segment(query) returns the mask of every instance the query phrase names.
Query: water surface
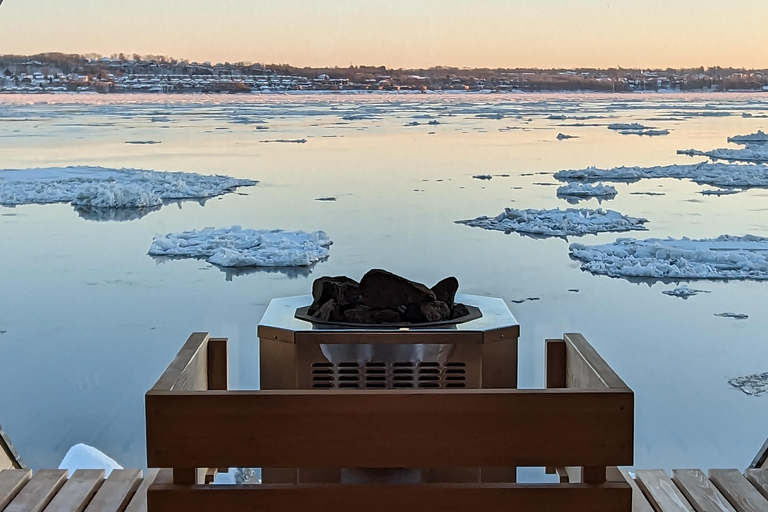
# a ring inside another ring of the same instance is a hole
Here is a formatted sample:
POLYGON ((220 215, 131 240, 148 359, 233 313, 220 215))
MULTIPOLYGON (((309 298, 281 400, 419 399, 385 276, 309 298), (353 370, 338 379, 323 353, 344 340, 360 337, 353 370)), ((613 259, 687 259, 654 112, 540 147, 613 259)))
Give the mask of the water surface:
POLYGON ((0 284, 0 421, 26 462, 34 468, 56 466, 71 445, 82 442, 95 446, 128 467, 145 466, 143 396, 193 330, 230 338, 231 387, 258 387, 257 324, 270 298, 308 293, 314 277, 345 274, 357 279, 371 267, 385 268, 431 285, 449 275, 457 275, 463 293, 503 297, 521 325, 520 386, 533 387, 543 384, 543 339, 581 331, 636 393, 636 467, 746 467, 766 437, 768 397, 750 397, 728 385, 728 378, 768 371, 768 319, 765 315, 766 283, 740 281, 691 283, 712 293, 683 300, 660 293, 675 284, 607 278, 584 273, 568 255, 568 242, 609 243, 619 236, 658 237, 715 237, 723 234, 768 236, 768 190, 756 189, 729 196, 701 196, 704 187, 687 181, 650 180, 618 185, 616 200, 580 202, 650 219, 649 231, 562 239, 538 239, 456 225, 455 220, 500 213, 504 207, 546 208, 571 206, 556 196, 551 172, 584 166, 655 165, 704 161, 674 154, 677 149, 727 147, 726 137, 767 128, 768 94, 650 95, 356 95, 307 94, 251 96, 5 96, 0 98, 0 145, 3 168, 90 165, 223 174, 259 180, 260 185, 207 201, 174 203, 130 221, 100 221, 78 215, 69 204, 0 207, 0 284), (154 234, 236 224, 255 229, 325 230, 334 241, 330 259, 311 268, 291 271, 223 271, 202 261, 153 259, 146 254, 154 234), (667 137, 622 136, 605 127, 614 122, 636 122, 672 130, 667 137), (713 316, 724 311, 749 314, 743 321, 713 316), (471 178, 478 174, 500 175, 489 181, 471 178), (306 143, 264 143, 280 140, 306 139, 306 143), (580 137, 558 142, 558 132, 580 137))

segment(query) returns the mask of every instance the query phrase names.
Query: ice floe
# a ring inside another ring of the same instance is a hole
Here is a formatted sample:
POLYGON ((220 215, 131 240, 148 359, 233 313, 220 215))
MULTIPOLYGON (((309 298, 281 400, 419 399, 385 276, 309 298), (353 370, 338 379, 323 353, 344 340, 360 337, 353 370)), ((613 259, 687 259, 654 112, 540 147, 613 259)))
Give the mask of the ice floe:
POLYGON ((668 295, 677 297, 685 299, 696 295, 700 293, 710 293, 710 291, 694 289, 689 287, 688 285, 682 285, 670 290, 665 290, 661 293, 668 295))
POLYGON ((646 129, 644 130, 623 130, 618 133, 625 135, 653 136, 662 136, 670 134, 670 130, 666 129, 646 129))
POLYGON ((68 470, 70 475, 80 469, 100 469, 105 470, 105 475, 107 478, 114 469, 124 469, 118 463, 108 456, 94 447, 82 443, 73 446, 68 450, 60 464, 58 469, 68 470))
POLYGON ((712 159, 721 160, 751 162, 768 162, 768 144, 766 145, 750 145, 744 148, 738 149, 722 148, 709 151, 704 151, 692 149, 682 150, 678 150, 677 154, 692 156, 705 156, 712 159))
POLYGON ((702 190, 700 193, 703 195, 712 196, 733 195, 742 191, 738 189, 715 189, 713 190, 702 190))
POLYGON ((654 128, 638 123, 612 123, 607 126, 608 129, 613 130, 619 131, 638 130, 646 130, 654 128))
POLYGON ((760 130, 755 133, 746 135, 738 135, 728 138, 728 142, 735 143, 739 144, 768 143, 768 134, 767 134, 760 130))
POLYGON ((577 208, 544 210, 528 209, 524 210, 505 208, 504 212, 493 218, 483 216, 475 219, 456 221, 458 223, 490 230, 495 230, 507 232, 517 232, 536 235, 561 237, 568 236, 576 236, 606 232, 617 232, 646 229, 643 225, 648 219, 629 217, 612 210, 577 208))
POLYGON ((689 179, 697 183, 723 187, 761 187, 768 186, 768 165, 747 165, 716 163, 701 163, 695 164, 646 167, 617 167, 609 169, 601 169, 593 167, 576 170, 563 170, 555 173, 554 177, 561 181, 637 181, 641 179, 664 178, 689 179))
POLYGON ((68 202, 81 209, 149 209, 160 206, 167 201, 213 197, 231 192, 238 187, 256 185, 256 181, 217 175, 203 175, 195 173, 150 171, 146 170, 77 166, 28 169, 24 170, 0 170, 0 205, 46 204, 68 202))
POLYGON ((281 230, 262 230, 242 229, 239 225, 228 228, 220 229, 208 228, 154 237, 148 255, 206 259, 209 263, 222 267, 279 267, 308 266, 328 258, 331 241, 324 231, 317 231, 309 233, 301 231, 289 232, 281 230))
POLYGON ((748 315, 740 313, 725 312, 723 313, 718 313, 713 316, 715 316, 727 318, 731 318, 739 320, 744 320, 749 318, 748 315))
POLYGON ((572 243, 569 248, 572 256, 582 261, 581 268, 592 273, 620 277, 636 277, 690 279, 737 279, 768 280, 768 238, 750 235, 740 236, 723 235, 713 239, 659 239, 655 238, 643 240, 631 238, 620 238, 610 244, 588 246, 580 243, 572 243))
POLYGON ((599 183, 595 185, 591 185, 588 183, 572 182, 560 187, 557 190, 557 195, 565 196, 588 197, 614 197, 618 193, 615 187, 599 183))
POLYGON ((768 371, 767 373, 756 374, 733 378, 728 381, 730 385, 740 390, 744 393, 751 396, 760 396, 768 392, 768 371))

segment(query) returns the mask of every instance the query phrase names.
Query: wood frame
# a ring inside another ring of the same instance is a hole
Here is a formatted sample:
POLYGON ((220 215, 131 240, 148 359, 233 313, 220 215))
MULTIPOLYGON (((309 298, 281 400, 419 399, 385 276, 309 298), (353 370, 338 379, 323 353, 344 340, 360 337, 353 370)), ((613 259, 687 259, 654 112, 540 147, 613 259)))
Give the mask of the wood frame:
POLYGON ((562 340, 547 340, 547 389, 280 390, 227 391, 226 339, 211 339, 207 333, 194 333, 146 397, 147 459, 149 467, 173 469, 173 483, 154 483, 148 490, 148 512, 207 510, 214 508, 236 512, 251 510, 337 510, 341 508, 375 511, 396 509, 407 511, 431 509, 466 510, 480 506, 485 510, 570 511, 631 512, 632 490, 626 482, 606 482, 606 467, 633 464, 634 426, 634 394, 580 334, 565 334, 562 340), (285 485, 204 485, 206 469, 238 466, 270 468, 384 467, 437 468, 534 466, 579 467, 584 481, 555 484, 467 483, 388 485, 291 484, 285 485))
POLYGON ((768 438, 762 446, 755 457, 750 465, 750 469, 768 469, 768 438))
POLYGON ((26 469, 25 465, 21 459, 5 433, 0 424, 0 470, 5 469, 26 469))

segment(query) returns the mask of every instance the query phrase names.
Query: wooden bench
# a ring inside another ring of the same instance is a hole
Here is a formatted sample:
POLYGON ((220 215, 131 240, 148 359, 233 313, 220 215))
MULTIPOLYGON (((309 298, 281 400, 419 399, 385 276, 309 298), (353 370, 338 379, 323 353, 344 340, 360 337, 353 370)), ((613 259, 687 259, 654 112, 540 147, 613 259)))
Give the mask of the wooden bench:
POLYGON ((228 391, 227 340, 210 338, 207 333, 194 333, 145 398, 148 466, 172 469, 172 482, 151 484, 147 497, 149 511, 315 511, 364 510, 370 512, 453 510, 552 512, 562 511, 629 512, 632 506, 632 486, 624 480, 606 480, 607 468, 633 464, 634 420, 634 394, 580 334, 565 334, 562 340, 547 340, 547 389, 282 390, 258 391, 228 391), (439 484, 379 485, 307 484, 210 485, 217 468, 242 467, 281 468, 499 468, 522 466, 548 467, 563 472, 565 482, 550 484, 485 483, 481 481, 439 484))

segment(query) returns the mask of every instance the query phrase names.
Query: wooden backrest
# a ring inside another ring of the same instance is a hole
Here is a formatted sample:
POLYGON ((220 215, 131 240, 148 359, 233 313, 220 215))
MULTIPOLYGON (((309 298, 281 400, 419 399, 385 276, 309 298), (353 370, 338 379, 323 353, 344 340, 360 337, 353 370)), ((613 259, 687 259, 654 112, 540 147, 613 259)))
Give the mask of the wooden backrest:
POLYGON ((206 333, 194 333, 158 382, 146 395, 147 453, 149 467, 356 467, 360 468, 403 467, 609 466, 633 464, 633 394, 594 352, 582 337, 567 335, 565 341, 565 365, 574 384, 571 388, 534 390, 478 389, 206 391, 209 380, 222 373, 206 356, 226 346, 224 339, 212 344, 206 333))
POLYGON ((524 510, 531 512, 631 512, 633 492, 627 483, 605 482, 605 466, 633 464, 633 395, 582 337, 573 334, 548 344, 548 373, 563 384, 555 389, 526 390, 508 389, 327 390, 227 391, 226 340, 210 339, 206 333, 194 333, 156 385, 146 394, 147 454, 149 467, 173 468, 172 482, 154 482, 147 494, 148 512, 226 510, 230 512, 304 510, 331 512, 345 509, 372 512, 481 509, 485 512, 524 510), (545 484, 473 483, 366 485, 315 484, 211 485, 201 484, 205 468, 231 467, 294 468, 333 468, 422 467, 436 468, 540 466, 583 466, 586 483, 545 484))

